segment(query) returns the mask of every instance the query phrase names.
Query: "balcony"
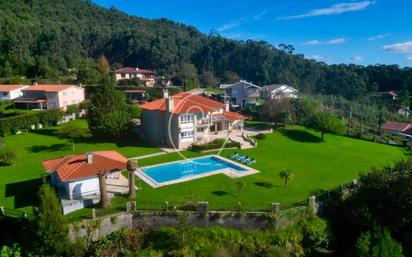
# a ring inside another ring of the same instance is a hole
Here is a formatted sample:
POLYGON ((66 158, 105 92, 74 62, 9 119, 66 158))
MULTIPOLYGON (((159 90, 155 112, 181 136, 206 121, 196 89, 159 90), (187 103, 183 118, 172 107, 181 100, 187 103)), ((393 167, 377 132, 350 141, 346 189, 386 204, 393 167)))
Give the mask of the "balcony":
POLYGON ((210 120, 208 119, 199 119, 201 120, 197 120, 196 125, 196 127, 206 127, 211 125, 210 120))

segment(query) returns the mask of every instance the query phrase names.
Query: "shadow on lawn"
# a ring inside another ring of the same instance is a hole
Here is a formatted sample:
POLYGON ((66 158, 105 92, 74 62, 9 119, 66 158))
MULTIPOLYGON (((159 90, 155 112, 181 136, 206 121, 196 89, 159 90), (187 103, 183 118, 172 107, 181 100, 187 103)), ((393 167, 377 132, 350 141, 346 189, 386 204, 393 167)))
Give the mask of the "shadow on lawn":
POLYGON ((44 151, 48 151, 50 152, 62 150, 66 149, 68 146, 68 144, 62 143, 60 144, 54 144, 49 146, 41 145, 37 145, 26 148, 33 153, 36 153, 44 151))
POLYGON ((268 182, 256 182, 254 183, 255 185, 260 187, 271 188, 275 187, 272 183, 268 182))
POLYGON ((216 190, 218 191, 214 191, 211 193, 217 196, 223 196, 230 195, 235 196, 234 194, 226 192, 227 191, 220 190, 216 190))
POLYGON ((14 207, 15 209, 34 205, 35 202, 36 204, 37 198, 37 192, 39 187, 42 183, 41 177, 40 179, 36 179, 19 182, 14 183, 6 184, 5 195, 7 197, 14 197, 14 207))
POLYGON ((56 136, 56 132, 59 130, 52 128, 45 128, 41 129, 38 129, 30 131, 31 133, 39 135, 48 136, 56 136))
POLYGON ((292 130, 282 130, 281 133, 285 136, 292 140, 300 142, 316 143, 320 143, 321 142, 321 138, 310 133, 306 131, 299 130, 295 130, 291 129, 292 130))

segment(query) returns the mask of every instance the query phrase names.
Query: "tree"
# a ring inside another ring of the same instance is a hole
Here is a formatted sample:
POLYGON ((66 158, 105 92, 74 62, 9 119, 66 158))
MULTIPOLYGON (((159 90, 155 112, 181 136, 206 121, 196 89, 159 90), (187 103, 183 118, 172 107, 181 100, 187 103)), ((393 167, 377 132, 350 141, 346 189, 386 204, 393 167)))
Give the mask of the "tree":
POLYGON ((86 118, 90 129, 93 135, 97 137, 107 137, 111 138, 115 137, 119 137, 127 132, 131 124, 131 115, 128 110, 128 107, 125 101, 123 94, 115 89, 114 83, 111 78, 103 78, 102 85, 96 88, 96 92, 91 97, 90 102, 88 105, 86 118))
POLYGON ((323 113, 318 113, 312 114, 310 118, 305 122, 305 126, 321 132, 321 140, 324 141, 324 133, 338 134, 343 132, 345 128, 345 124, 344 121, 329 113, 321 112, 323 113))
POLYGON ((410 107, 410 98, 409 91, 406 89, 404 89, 400 91, 398 95, 399 100, 399 104, 403 107, 408 108, 410 107))
POLYGON ((101 208, 107 208, 111 206, 110 200, 108 196, 107 189, 107 185, 106 180, 107 172, 100 172, 102 173, 98 174, 99 183, 100 195, 100 204, 101 208))
POLYGON ((134 199, 136 198, 135 178, 135 172, 138 166, 137 167, 138 163, 137 160, 128 160, 127 163, 128 176, 129 186, 129 198, 134 199))
POLYGON ((294 176, 291 170, 287 169, 283 169, 279 174, 280 178, 282 178, 284 181, 284 187, 286 188, 288 183, 293 177, 294 176))
POLYGON ((223 82, 226 83, 235 83, 239 81, 240 79, 239 75, 237 73, 229 71, 225 71, 223 75, 223 82))
POLYGON ((294 112, 293 109, 292 100, 287 98, 283 98, 279 99, 276 99, 270 100, 265 103, 263 107, 260 115, 263 119, 267 121, 279 123, 283 123, 284 127, 286 127, 286 125, 287 121, 291 118, 291 114, 294 112))
POLYGON ((87 85, 96 85, 100 82, 101 78, 101 75, 94 60, 92 59, 86 59, 81 62, 81 63, 78 69, 77 74, 77 82, 87 85))
POLYGON ((60 256, 64 254, 67 248, 68 236, 68 230, 61 209, 62 208, 60 204, 57 196, 53 189, 48 184, 42 184, 38 193, 39 202, 38 213, 35 219, 35 229, 37 248, 41 255, 52 256, 60 256))
POLYGON ((392 238, 388 229, 383 229, 377 226, 372 232, 368 231, 362 234, 358 239, 356 244, 357 254, 358 257, 402 257, 404 256, 402 252, 402 246, 396 241, 392 238))
POLYGON ((201 81, 203 86, 205 87, 209 86, 214 87, 218 87, 219 81, 215 76, 213 72, 211 71, 203 71, 201 75, 201 81))
POLYGON ((70 140, 72 144, 72 151, 75 151, 75 140, 87 136, 87 129, 86 129, 74 124, 75 123, 68 123, 64 125, 57 131, 57 135, 61 138, 70 140))
POLYGON ((109 62, 106 57, 107 56, 101 55, 98 60, 97 63, 97 68, 102 75, 104 76, 108 76, 110 72, 110 66, 109 62))
POLYGON ((237 197, 239 198, 241 193, 245 187, 246 185, 246 183, 240 180, 236 180, 235 184, 236 182, 237 193, 237 197))

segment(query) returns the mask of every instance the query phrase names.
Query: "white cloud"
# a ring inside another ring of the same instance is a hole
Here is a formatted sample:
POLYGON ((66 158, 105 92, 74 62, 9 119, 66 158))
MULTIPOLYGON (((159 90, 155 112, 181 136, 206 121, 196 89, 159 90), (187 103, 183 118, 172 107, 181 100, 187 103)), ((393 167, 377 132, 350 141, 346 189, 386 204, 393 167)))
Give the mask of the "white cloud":
POLYGON ((302 44, 307 45, 318 45, 323 43, 319 40, 312 40, 310 41, 305 42, 302 44))
POLYGON ((286 20, 295 19, 299 19, 309 17, 322 16, 335 15, 344 13, 349 12, 359 11, 363 10, 372 5, 376 2, 374 1, 359 1, 361 2, 343 3, 335 4, 330 7, 327 8, 315 9, 303 14, 292 16, 278 17, 278 19, 286 20))
POLYGON ((243 17, 235 20, 233 20, 227 23, 222 25, 216 29, 216 31, 221 32, 229 30, 240 26, 246 23, 247 21, 247 17, 243 17))
POLYGON ((326 59, 325 57, 318 55, 314 55, 312 56, 308 56, 307 59, 310 59, 321 62, 321 61, 325 61, 326 59))
POLYGON ((304 42, 303 45, 313 46, 314 45, 333 45, 342 44, 347 42, 347 39, 345 38, 334 38, 336 39, 331 39, 326 41, 316 40, 312 40, 304 42))
POLYGON ((403 53, 411 53, 412 55, 412 41, 409 41, 405 42, 397 43, 389 45, 385 45, 383 48, 385 51, 403 53))
POLYGON ((348 40, 345 38, 335 38, 337 39, 332 39, 326 42, 324 43, 328 45, 333 45, 342 44, 346 42, 348 40))
POLYGON ((381 34, 371 37, 366 40, 370 41, 373 41, 385 38, 389 36, 390 34, 391 33, 387 33, 385 34, 381 34))
POLYGON ((268 10, 264 10, 262 11, 254 16, 253 15, 253 20, 260 20, 262 19, 264 15, 268 13, 268 10))
POLYGON ((361 56, 355 56, 350 59, 354 62, 360 62, 364 61, 364 58, 361 56))

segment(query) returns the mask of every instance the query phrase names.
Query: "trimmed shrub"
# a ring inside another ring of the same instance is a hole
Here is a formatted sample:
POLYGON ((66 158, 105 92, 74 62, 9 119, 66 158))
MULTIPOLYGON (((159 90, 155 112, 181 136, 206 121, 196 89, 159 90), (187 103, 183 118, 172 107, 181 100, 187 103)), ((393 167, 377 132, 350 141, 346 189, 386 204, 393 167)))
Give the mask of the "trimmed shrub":
POLYGON ((205 144, 196 145, 196 144, 191 146, 191 150, 194 151, 203 151, 216 149, 220 149, 224 145, 224 149, 225 148, 232 148, 237 147, 235 148, 240 148, 240 143, 238 142, 234 142, 228 141, 225 145, 224 144, 225 141, 224 139, 217 139, 212 142, 205 144))
POLYGON ((0 163, 8 165, 12 165, 16 164, 17 160, 17 151, 14 149, 6 147, 0 149, 0 163))
POLYGON ((42 124, 44 126, 56 126, 58 122, 63 116, 62 110, 55 109, 53 110, 43 111, 39 112, 35 112, 17 116, 6 118, 0 120, 0 136, 4 136, 16 133, 21 130, 30 130, 32 125, 42 124))
POLYGON ((256 135, 255 138, 259 140, 262 140, 266 138, 266 134, 262 133, 260 133, 256 135))

